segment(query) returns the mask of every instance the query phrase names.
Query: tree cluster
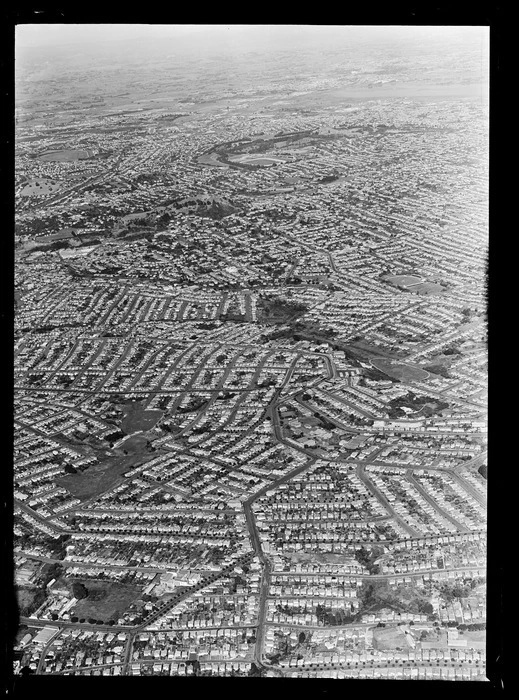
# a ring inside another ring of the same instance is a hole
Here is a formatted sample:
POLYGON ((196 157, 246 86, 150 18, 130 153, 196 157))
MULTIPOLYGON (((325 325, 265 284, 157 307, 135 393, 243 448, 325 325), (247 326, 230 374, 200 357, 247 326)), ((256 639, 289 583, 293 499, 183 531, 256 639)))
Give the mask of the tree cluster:
POLYGON ((72 589, 73 595, 76 599, 80 600, 88 597, 88 591, 84 584, 78 581, 74 581, 72 585, 72 589))

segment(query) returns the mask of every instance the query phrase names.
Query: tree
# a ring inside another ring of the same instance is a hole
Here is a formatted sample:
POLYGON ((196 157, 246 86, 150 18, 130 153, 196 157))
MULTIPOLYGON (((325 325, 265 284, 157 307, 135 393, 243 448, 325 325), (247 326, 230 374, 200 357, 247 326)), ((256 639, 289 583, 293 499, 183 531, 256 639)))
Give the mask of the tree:
POLYGON ((53 579, 58 579, 63 572, 63 570, 59 563, 55 563, 51 565, 46 571, 44 577, 44 581, 46 585, 49 582, 53 579))
POLYGON ((419 612, 430 615, 433 614, 434 610, 432 604, 429 602, 420 601, 418 604, 418 608, 419 612))
POLYGON ((74 581, 72 585, 72 590, 74 597, 78 599, 78 600, 86 598, 88 595, 88 591, 86 587, 82 583, 78 581, 74 581))

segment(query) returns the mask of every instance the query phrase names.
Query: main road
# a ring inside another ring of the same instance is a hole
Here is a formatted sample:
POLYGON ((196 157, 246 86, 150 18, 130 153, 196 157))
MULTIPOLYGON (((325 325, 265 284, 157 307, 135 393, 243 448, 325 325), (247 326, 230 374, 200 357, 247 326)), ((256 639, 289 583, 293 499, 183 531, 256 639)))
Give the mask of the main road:
MULTIPOLYGON (((264 553, 256 523, 251 507, 253 502, 261 497, 267 492, 278 487, 308 469, 316 460, 312 458, 300 466, 292 470, 283 476, 259 490, 243 503, 244 512, 252 546, 263 566, 263 570, 260 587, 260 595, 255 650, 254 658, 257 664, 262 665, 264 638, 264 631, 266 612, 267 598, 270 586, 272 567, 272 563, 267 555, 264 553)), ((271 415, 274 410, 271 406, 271 415)))

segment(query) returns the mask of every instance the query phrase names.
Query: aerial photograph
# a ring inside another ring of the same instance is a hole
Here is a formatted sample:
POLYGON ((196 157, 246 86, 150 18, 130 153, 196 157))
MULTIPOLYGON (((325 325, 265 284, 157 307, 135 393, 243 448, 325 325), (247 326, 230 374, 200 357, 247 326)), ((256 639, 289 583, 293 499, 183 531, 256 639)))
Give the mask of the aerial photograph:
POLYGON ((11 654, 13 676, 227 677, 487 682, 487 670, 487 268, 489 233, 489 26, 373 25, 63 24, 20 24, 15 29, 13 586, 18 609, 11 654))

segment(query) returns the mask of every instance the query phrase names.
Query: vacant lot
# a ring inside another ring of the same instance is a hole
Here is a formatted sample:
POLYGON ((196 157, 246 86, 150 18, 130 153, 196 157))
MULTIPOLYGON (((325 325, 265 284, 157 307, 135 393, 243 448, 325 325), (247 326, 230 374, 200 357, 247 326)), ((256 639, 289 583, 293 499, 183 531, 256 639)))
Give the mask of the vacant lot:
POLYGON ((98 620, 106 621, 118 618, 141 593, 141 589, 136 586, 111 582, 92 580, 87 579, 83 582, 88 592, 88 597, 80 600, 78 602, 71 611, 71 615, 75 615, 79 618, 94 618, 98 620))
POLYGON ((68 475, 56 480, 57 484, 68 490, 71 494, 80 499, 87 499, 101 494, 114 486, 119 480, 125 472, 144 461, 141 457, 132 456, 108 459, 99 464, 89 467, 86 471, 68 475))
POLYGON ((374 367, 380 370, 389 376, 399 380, 408 381, 420 381, 428 378, 430 373, 420 368, 404 364, 383 359, 372 359, 371 363, 374 367))

